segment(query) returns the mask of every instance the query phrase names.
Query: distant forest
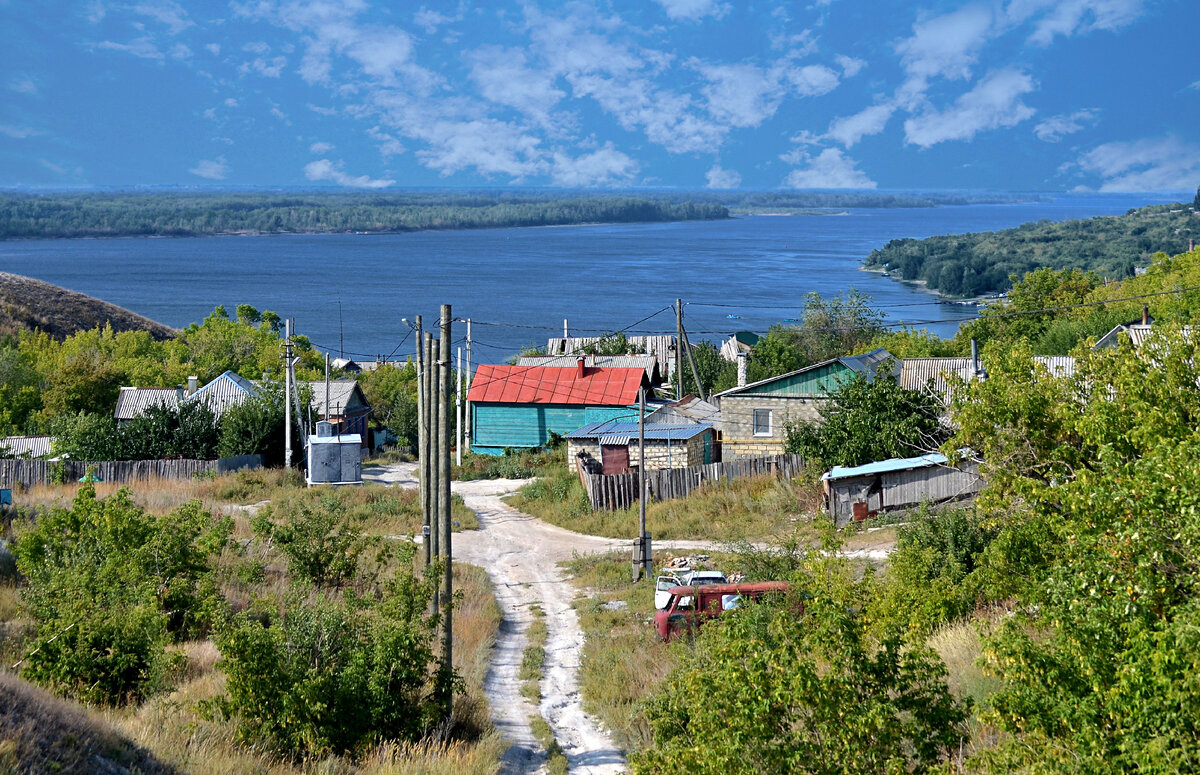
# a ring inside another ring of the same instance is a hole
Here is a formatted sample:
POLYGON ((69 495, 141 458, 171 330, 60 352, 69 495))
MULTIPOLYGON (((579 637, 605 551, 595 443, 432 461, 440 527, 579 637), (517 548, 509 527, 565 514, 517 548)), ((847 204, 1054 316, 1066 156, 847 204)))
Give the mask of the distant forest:
POLYGON ((1195 204, 1156 205, 1130 210, 1125 215, 1056 222, 1043 220, 1002 231, 939 236, 923 239, 895 239, 865 258, 865 267, 886 269, 890 275, 908 281, 924 281, 929 288, 950 296, 969 297, 1008 291, 1014 279, 1040 267, 1093 271, 1105 278, 1120 279, 1133 275, 1136 267, 1148 265, 1154 253, 1180 254, 1188 249, 1189 239, 1200 239, 1200 193, 1195 204))
POLYGON ((699 195, 702 201, 715 201, 725 205, 734 213, 791 210, 859 208, 913 208, 981 204, 991 204, 1041 201, 1045 198, 1035 195, 1009 194, 936 193, 819 192, 773 192, 714 192, 699 195))
POLYGON ((688 201, 609 195, 571 196, 542 194, 446 193, 302 193, 217 192, 207 193, 152 192, 106 192, 102 193, 0 194, 0 239, 156 236, 193 236, 246 233, 269 234, 304 233, 391 233, 412 231, 631 222, 653 222, 728 219, 728 208, 716 201, 688 201))

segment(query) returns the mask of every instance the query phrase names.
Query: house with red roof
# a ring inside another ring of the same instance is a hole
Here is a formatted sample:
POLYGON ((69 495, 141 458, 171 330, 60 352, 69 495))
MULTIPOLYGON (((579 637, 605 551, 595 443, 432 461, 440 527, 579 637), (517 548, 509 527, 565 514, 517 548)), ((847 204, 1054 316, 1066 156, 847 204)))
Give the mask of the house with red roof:
POLYGON ((581 357, 573 367, 499 365, 481 364, 475 373, 469 392, 472 451, 484 454, 502 454, 505 449, 539 448, 549 443, 551 433, 564 435, 590 423, 612 420, 636 421, 639 391, 644 388, 649 399, 653 394, 645 368, 589 367, 581 357))

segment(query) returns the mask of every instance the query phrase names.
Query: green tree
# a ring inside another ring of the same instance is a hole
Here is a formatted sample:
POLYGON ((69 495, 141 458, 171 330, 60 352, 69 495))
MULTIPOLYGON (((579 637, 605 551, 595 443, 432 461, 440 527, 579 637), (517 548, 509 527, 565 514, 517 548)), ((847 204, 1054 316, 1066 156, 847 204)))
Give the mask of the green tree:
POLYGON ((134 504, 128 491, 122 490, 107 499, 98 499, 91 484, 81 488, 70 508, 50 510, 22 527, 13 548, 19 570, 27 582, 21 601, 37 628, 38 649, 27 656, 24 669, 28 677, 87 701, 115 703, 138 699, 163 686, 178 659, 167 654, 166 646, 172 641, 202 634, 219 608, 211 575, 211 561, 227 542, 232 525, 228 518, 215 519, 195 500, 164 516, 150 516, 134 504))
POLYGON ((827 299, 814 292, 806 294, 800 325, 775 324, 752 350, 747 368, 748 380, 753 382, 787 373, 809 365, 860 352, 883 332, 883 315, 872 307, 871 297, 853 289, 847 294, 827 299))
POLYGON ((822 468, 834 465, 851 466, 897 457, 912 457, 937 448, 949 435, 940 418, 944 408, 938 399, 928 392, 908 390, 898 385, 885 368, 872 380, 857 376, 842 387, 835 396, 819 408, 820 419, 812 423, 800 422, 789 426, 785 448, 790 453, 802 455, 810 464, 822 468))
MULTIPOLYGON (((719 347, 710 341, 704 340, 692 347, 692 356, 695 360, 697 369, 705 394, 711 396, 713 393, 736 386, 737 365, 726 360, 720 354, 719 347)), ((689 365, 685 359, 683 374, 684 395, 700 395, 689 365)))
POLYGON ((653 747, 630 757, 635 773, 687 772, 691 775, 760 775, 764 773, 893 773, 929 771, 963 739, 965 712, 952 698, 945 684, 945 670, 935 655, 923 646, 905 644, 896 637, 874 639, 858 609, 873 583, 869 577, 855 581, 853 569, 842 559, 813 557, 798 580, 796 594, 780 604, 748 604, 705 626, 693 647, 679 646, 679 663, 646 706, 654 737, 653 747))
POLYGON ((283 446, 286 415, 282 390, 275 387, 263 387, 258 396, 250 398, 225 410, 220 421, 221 430, 217 450, 221 457, 244 455, 264 455, 268 466, 282 465, 284 454, 283 446))
POLYGON ((376 421, 396 434, 400 445, 415 447, 417 440, 417 373, 415 364, 407 364, 402 367, 381 367, 359 375, 359 382, 376 421))

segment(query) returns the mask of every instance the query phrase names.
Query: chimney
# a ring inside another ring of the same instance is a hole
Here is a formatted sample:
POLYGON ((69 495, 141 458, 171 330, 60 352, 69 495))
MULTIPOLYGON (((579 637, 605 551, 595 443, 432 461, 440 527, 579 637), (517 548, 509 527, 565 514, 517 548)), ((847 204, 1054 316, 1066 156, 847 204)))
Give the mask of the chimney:
POLYGON ((971 365, 972 369, 971 378, 981 380, 986 378, 986 372, 982 369, 979 358, 977 339, 971 338, 971 365))
POLYGON ((1149 317, 1148 304, 1144 304, 1143 306, 1142 325, 1145 326, 1149 324, 1149 317))
POLYGON ((585 375, 585 357, 581 355, 577 357, 577 361, 576 378, 583 378, 585 375))
POLYGON ((198 391, 198 376, 189 376, 187 380, 187 386, 186 395, 190 396, 194 394, 198 391))
POLYGON ((741 387, 747 384, 747 367, 748 353, 740 350, 737 354, 737 386, 741 387))

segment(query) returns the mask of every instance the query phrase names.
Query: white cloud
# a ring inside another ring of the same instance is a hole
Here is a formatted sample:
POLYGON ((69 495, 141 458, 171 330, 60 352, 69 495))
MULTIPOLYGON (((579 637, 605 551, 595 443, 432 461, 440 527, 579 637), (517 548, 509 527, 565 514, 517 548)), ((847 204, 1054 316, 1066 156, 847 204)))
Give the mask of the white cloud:
POLYGON ((426 34, 432 35, 436 32, 438 27, 454 22, 461 21, 463 17, 461 13, 454 16, 449 16, 427 8, 423 5, 414 15, 414 24, 422 28, 426 34))
POLYGON ((664 10, 669 18, 674 20, 697 21, 707 16, 711 16, 718 19, 727 14, 731 10, 729 5, 712 0, 655 0, 664 10))
POLYGON ((866 108, 856 114, 849 116, 837 118, 831 122, 827 131, 827 136, 841 143, 848 148, 859 142, 865 136, 871 136, 881 133, 895 111, 895 107, 889 103, 881 103, 866 108))
POLYGON ((1059 142, 1064 136, 1081 131, 1086 123, 1094 123, 1098 115, 1098 111, 1094 109, 1083 109, 1070 114, 1063 114, 1051 117, 1037 124, 1033 130, 1038 139, 1048 142, 1059 142))
POLYGON ((323 155, 336 148, 333 144, 326 142, 315 142, 310 145, 309 150, 312 153, 318 155, 323 155))
POLYGON ((842 69, 843 78, 849 78, 853 77, 864 69, 868 63, 864 60, 843 55, 839 55, 834 58, 836 62, 842 69))
POLYGON ((177 35, 195 24, 188 17, 187 12, 177 3, 172 0, 152 0, 154 1, 137 3, 130 8, 135 14, 151 18, 167 27, 171 35, 177 35))
POLYGON ((540 68, 530 67, 525 52, 519 49, 507 49, 497 46, 487 46, 468 54, 467 59, 471 64, 470 78, 476 83, 481 95, 489 101, 515 109, 542 125, 547 126, 551 124, 550 113, 557 102, 567 95, 555 86, 553 75, 540 68))
POLYGON ((205 49, 214 56, 219 56, 220 54, 221 48, 220 44, 215 43, 205 44, 205 49))
POLYGON ((1194 90, 1200 90, 1200 79, 1188 85, 1187 89, 1194 90))
POLYGON ((202 160, 197 163, 195 167, 188 169, 190 173, 199 177, 212 180, 224 180, 229 172, 229 167, 224 157, 220 156, 215 160, 202 160))
POLYGON ((968 5, 956 11, 924 20, 913 25, 913 36, 897 43, 895 49, 901 56, 901 63, 910 77, 922 81, 935 77, 960 80, 970 77, 972 65, 976 63, 979 51, 987 41, 993 26, 993 15, 990 9, 981 5, 968 5))
POLYGON ((345 187, 378 189, 392 185, 396 181, 389 179, 373 179, 366 175, 358 176, 351 176, 342 171, 340 163, 335 164, 326 158, 306 164, 304 169, 305 175, 308 180, 316 182, 329 181, 345 187))
POLYGON ((104 41, 94 44, 94 48, 99 49, 127 53, 139 58, 161 60, 165 58, 163 54, 157 47, 153 39, 148 36, 143 36, 125 44, 112 41, 104 41))
POLYGON ((706 187, 712 189, 735 189, 740 187, 742 180, 741 175, 735 171, 722 168, 719 164, 716 164, 706 172, 706 187))
POLYGON ((1046 47, 1059 35, 1066 37, 1098 30, 1116 30, 1133 22, 1143 14, 1143 0, 1011 0, 1006 9, 1007 16, 1015 23, 1020 23, 1035 17, 1034 30, 1029 39, 1031 43, 1046 47))
POLYGON ((287 63, 286 57, 282 56, 277 56, 269 58, 263 57, 258 57, 251 61, 243 63, 239 68, 239 72, 244 73, 255 72, 267 78, 279 78, 287 63))
POLYGON ((825 94, 831 91, 839 85, 839 76, 831 69, 823 65, 809 65, 803 67, 788 69, 785 74, 786 79, 801 96, 817 96, 825 94))
POLYGON ((11 91, 21 94, 34 95, 38 94, 38 89, 37 85, 33 79, 26 75, 15 76, 9 81, 8 86, 11 91))
POLYGON ((840 149, 828 148, 815 157, 811 157, 806 153, 799 154, 798 161, 807 162, 808 166, 792 170, 782 184, 789 188, 841 188, 874 189, 878 185, 857 167, 856 162, 845 156, 840 149))
POLYGON ((906 120, 904 125, 907 142, 927 148, 944 141, 955 140, 970 140, 980 131, 1013 126, 1032 116, 1035 111, 1021 102, 1021 97, 1035 89, 1033 79, 1027 74, 1015 69, 1004 69, 990 73, 972 89, 958 98, 953 106, 944 111, 928 110, 920 115, 906 120))
POLYGON ((41 134, 41 131, 26 127, 21 127, 10 125, 0 125, 0 133, 14 139, 26 139, 41 134))
POLYGON ((1191 191, 1200 179, 1200 146, 1171 136, 1127 142, 1112 142, 1101 145, 1083 155, 1077 163, 1082 170, 1099 175, 1103 180, 1098 190, 1104 192, 1143 191, 1191 191))
POLYGON ((170 56, 177 60, 181 60, 191 58, 193 54, 192 50, 186 45, 182 43, 178 43, 171 47, 170 56))
POLYGON ((638 165, 632 158, 614 148, 610 142, 603 147, 593 152, 572 158, 561 152, 555 152, 550 170, 551 177, 555 185, 569 187, 615 186, 628 183, 637 171, 638 165))
POLYGON ((782 98, 782 92, 776 78, 766 71, 749 64, 719 65, 704 64, 694 60, 692 66, 700 72, 708 82, 701 90, 707 101, 707 111, 717 120, 736 127, 756 127, 776 112, 782 98))
POLYGON ((68 169, 63 165, 54 163, 44 158, 38 158, 39 164, 48 170, 57 174, 62 175, 68 174, 68 169))
POLYGON ((385 159, 405 152, 405 148, 399 140, 390 134, 382 130, 377 125, 368 130, 368 136, 378 143, 379 150, 381 154, 385 159))

